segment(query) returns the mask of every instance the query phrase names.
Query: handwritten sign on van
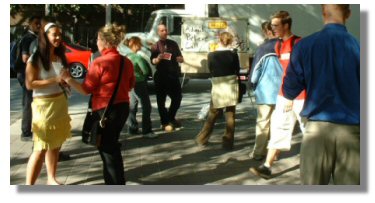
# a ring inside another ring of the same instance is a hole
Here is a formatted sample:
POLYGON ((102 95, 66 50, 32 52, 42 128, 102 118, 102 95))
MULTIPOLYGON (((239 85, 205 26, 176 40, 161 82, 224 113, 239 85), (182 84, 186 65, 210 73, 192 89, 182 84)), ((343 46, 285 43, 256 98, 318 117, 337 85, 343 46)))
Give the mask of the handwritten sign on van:
POLYGON ((187 52, 207 52, 216 50, 218 46, 220 33, 226 31, 232 33, 234 37, 233 43, 231 47, 235 48, 239 51, 246 50, 246 46, 248 29, 247 21, 246 19, 222 18, 195 17, 194 17, 183 17, 183 23, 181 27, 181 50, 187 52))

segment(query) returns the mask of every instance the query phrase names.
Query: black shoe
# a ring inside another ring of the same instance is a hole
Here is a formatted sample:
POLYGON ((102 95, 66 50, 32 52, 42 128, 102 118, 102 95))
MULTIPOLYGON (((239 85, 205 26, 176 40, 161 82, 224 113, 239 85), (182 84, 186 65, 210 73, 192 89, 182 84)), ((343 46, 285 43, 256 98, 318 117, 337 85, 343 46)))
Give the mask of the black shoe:
POLYGON ((128 131, 129 135, 139 135, 140 133, 138 127, 137 129, 133 129, 129 128, 128 131))
POLYGON ((267 179, 271 178, 271 170, 267 167, 263 165, 256 167, 252 167, 249 169, 251 173, 255 174, 254 175, 262 177, 262 178, 267 179))
POLYGON ((173 120, 175 121, 171 121, 171 123, 174 129, 175 128, 181 128, 182 126, 181 122, 177 120, 173 120))
POLYGON ((59 155, 59 161, 63 161, 70 160, 71 159, 70 155, 66 153, 60 152, 59 155))
POLYGON ((228 151, 233 150, 234 146, 233 147, 234 143, 233 139, 230 139, 226 137, 222 137, 222 147, 223 149, 228 151))
POLYGON ((32 140, 32 136, 21 136, 21 141, 26 142, 31 142, 32 140))
POLYGON ((263 155, 257 155, 251 154, 249 155, 252 160, 257 161, 261 161, 266 157, 263 155))

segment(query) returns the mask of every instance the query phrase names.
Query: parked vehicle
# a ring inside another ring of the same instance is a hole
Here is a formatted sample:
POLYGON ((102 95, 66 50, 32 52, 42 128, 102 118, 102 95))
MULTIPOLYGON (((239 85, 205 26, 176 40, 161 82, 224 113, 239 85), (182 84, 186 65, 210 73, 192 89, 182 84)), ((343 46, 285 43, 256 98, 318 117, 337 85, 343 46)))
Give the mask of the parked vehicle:
POLYGON ((181 64, 181 71, 190 77, 201 78, 207 78, 211 75, 208 68, 207 59, 209 52, 215 51, 219 44, 219 39, 220 33, 225 31, 231 33, 234 37, 231 47, 237 51, 239 57, 240 67, 240 75, 245 76, 240 78, 242 80, 247 80, 247 77, 249 69, 249 61, 250 57, 248 36, 249 30, 247 19, 233 18, 209 17, 183 17, 182 19, 180 48, 185 61, 185 62, 181 64))
MULTIPOLYGON (((149 62, 150 53, 150 48, 159 38, 157 32, 157 26, 161 23, 166 24, 169 32, 168 37, 177 42, 180 46, 185 62, 181 64, 181 69, 182 73, 191 78, 207 78, 209 74, 206 63, 207 54, 217 43, 215 36, 218 32, 225 31, 232 32, 239 40, 234 45, 237 49, 239 54, 241 67, 241 73, 245 75, 250 71, 249 69, 253 55, 256 49, 263 41, 260 25, 263 21, 268 20, 270 15, 278 10, 284 10, 289 11, 293 19, 293 33, 303 37, 313 33, 321 29, 323 25, 321 18, 315 16, 320 16, 321 10, 320 5, 302 4, 291 5, 275 4, 219 4, 218 9, 220 18, 209 18, 207 12, 206 4, 201 4, 199 8, 199 3, 191 8, 186 10, 176 9, 163 9, 152 12, 143 33, 128 33, 125 37, 137 36, 141 38, 143 47, 138 53, 144 57, 149 62)), ((348 30, 352 33, 359 39, 359 5, 356 4, 352 6, 352 16, 347 23, 348 30)), ((119 49, 122 54, 126 52, 126 48, 120 45, 119 49)), ((150 63, 154 72, 154 66, 150 63)), ((246 80, 245 76, 240 78, 246 80)))
POLYGON ((63 42, 66 48, 66 52, 65 53, 69 67, 70 73, 73 78, 80 78, 84 77, 87 71, 87 69, 89 65, 90 58, 92 54, 91 50, 88 48, 82 46, 70 44, 63 42))
MULTIPOLYGON (((137 36, 141 38, 143 45, 142 49, 138 53, 147 60, 154 71, 155 67, 151 64, 149 59, 151 54, 150 49, 151 45, 157 42, 159 38, 157 31, 157 27, 161 22, 167 25, 169 34, 168 37, 178 43, 185 62, 181 64, 181 71, 184 75, 184 79, 195 78, 208 78, 210 75, 207 65, 207 56, 209 52, 214 50, 217 46, 219 41, 218 37, 220 32, 227 31, 231 33, 235 36, 235 41, 232 47, 237 49, 240 59, 240 63, 241 69, 240 73, 244 76, 248 74, 249 68, 249 57, 250 59, 248 34, 249 29, 247 19, 225 18, 216 18, 201 16, 198 17, 185 10, 173 9, 164 9, 160 10, 154 11, 149 19, 145 29, 146 33, 130 33, 126 35, 126 37, 137 36)), ((120 53, 125 53, 126 49, 122 45, 119 47, 120 53)), ((247 77, 243 77, 245 81, 247 77)))

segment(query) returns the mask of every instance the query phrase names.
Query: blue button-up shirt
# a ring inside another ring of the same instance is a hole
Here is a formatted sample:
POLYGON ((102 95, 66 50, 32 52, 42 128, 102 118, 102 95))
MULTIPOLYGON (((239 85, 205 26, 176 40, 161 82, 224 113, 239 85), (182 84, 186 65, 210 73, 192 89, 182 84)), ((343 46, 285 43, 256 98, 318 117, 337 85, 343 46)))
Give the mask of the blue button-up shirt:
POLYGON ((305 103, 301 115, 308 118, 309 120, 322 121, 345 124, 351 124, 358 125, 360 122, 360 46, 358 42, 352 35, 348 33, 346 27, 340 24, 327 24, 322 30, 302 39, 294 48, 284 81, 283 87, 284 96, 288 99, 294 99, 304 88, 307 91, 305 103))

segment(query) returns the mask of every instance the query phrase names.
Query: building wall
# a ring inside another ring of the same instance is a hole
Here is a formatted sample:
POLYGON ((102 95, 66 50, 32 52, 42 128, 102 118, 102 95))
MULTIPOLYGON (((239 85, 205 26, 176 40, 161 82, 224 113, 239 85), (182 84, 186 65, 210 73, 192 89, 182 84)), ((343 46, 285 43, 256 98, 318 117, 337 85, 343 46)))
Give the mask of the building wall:
MULTIPOLYGON (((250 51, 253 51, 263 40, 260 27, 261 23, 269 19, 270 15, 279 10, 284 10, 289 12, 292 18, 292 32, 297 35, 304 37, 318 31, 323 27, 323 23, 321 11, 321 5, 317 4, 219 4, 219 13, 221 17, 243 17, 249 19, 250 27, 250 51)), ((351 6, 352 14, 347 23, 348 31, 356 37, 360 41, 360 4, 352 4, 351 6)))

